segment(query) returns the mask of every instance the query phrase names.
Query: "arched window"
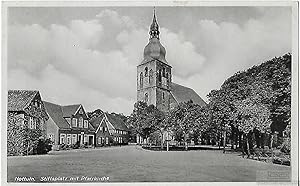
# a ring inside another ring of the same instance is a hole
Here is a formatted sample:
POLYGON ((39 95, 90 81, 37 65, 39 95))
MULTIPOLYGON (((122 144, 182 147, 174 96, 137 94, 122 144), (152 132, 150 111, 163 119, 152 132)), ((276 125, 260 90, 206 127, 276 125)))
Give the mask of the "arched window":
POLYGON ((149 68, 145 67, 145 77, 149 76, 148 75, 148 69, 149 68))
POLYGON ((158 81, 161 82, 162 80, 162 70, 160 68, 158 75, 158 81))
POLYGON ((145 93, 145 102, 148 103, 148 93, 145 93))
POLYGON ((143 88, 143 73, 141 71, 140 76, 140 88, 143 88))
POLYGON ((150 84, 153 78, 153 71, 154 70, 150 69, 149 74, 149 84, 150 84))

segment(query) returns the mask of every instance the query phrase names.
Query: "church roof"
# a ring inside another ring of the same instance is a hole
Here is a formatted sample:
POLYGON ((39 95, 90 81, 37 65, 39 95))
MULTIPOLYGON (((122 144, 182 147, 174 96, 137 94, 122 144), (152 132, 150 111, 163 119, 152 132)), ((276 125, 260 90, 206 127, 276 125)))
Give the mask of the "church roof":
POLYGON ((198 104, 202 106, 206 105, 206 102, 192 89, 175 83, 171 83, 171 93, 174 98, 178 104, 184 102, 186 102, 192 100, 194 104, 195 103, 198 104))
POLYGON ((39 95, 39 92, 35 90, 9 90, 8 93, 8 99, 7 110, 10 111, 24 111, 24 110, 31 102, 38 93, 39 95))

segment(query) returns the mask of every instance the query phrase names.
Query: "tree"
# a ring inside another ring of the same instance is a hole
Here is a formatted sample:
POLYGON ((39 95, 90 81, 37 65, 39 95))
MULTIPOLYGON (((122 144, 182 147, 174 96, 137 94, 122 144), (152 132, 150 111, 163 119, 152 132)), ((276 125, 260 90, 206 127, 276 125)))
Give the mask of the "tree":
POLYGON ((208 94, 209 102, 209 108, 211 112, 211 124, 210 131, 224 131, 226 125, 231 126, 231 132, 237 132, 246 135, 247 141, 251 137, 250 133, 255 132, 261 133, 265 132, 270 128, 272 132, 277 131, 281 134, 284 129, 290 124, 291 86, 291 54, 287 54, 282 57, 272 59, 257 66, 253 66, 245 71, 238 72, 229 78, 224 82, 219 90, 213 90, 208 94))
POLYGON ((147 106, 147 104, 143 102, 137 102, 135 105, 133 112, 129 118, 127 123, 134 129, 136 134, 139 134, 142 138, 146 139, 150 137, 150 135, 156 131, 159 131, 161 135, 162 140, 163 138, 163 131, 167 128, 167 124, 164 112, 163 112, 159 110, 153 105, 151 105, 147 106))
POLYGON ((189 102, 180 103, 175 109, 171 111, 170 116, 169 122, 174 124, 173 125, 173 130, 177 131, 177 133, 183 132, 183 137, 185 144, 185 149, 188 150, 188 139, 195 130, 200 130, 202 125, 205 122, 201 120, 203 119, 202 115, 203 116, 201 112, 203 111, 201 107, 197 104, 195 104, 191 101, 187 101, 189 102))

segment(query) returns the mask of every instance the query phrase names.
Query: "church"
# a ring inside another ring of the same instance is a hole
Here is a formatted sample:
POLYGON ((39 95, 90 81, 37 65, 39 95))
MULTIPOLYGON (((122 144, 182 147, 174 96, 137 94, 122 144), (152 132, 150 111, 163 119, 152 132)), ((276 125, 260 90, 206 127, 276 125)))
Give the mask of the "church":
MULTIPOLYGON (((206 102, 191 88, 180 85, 172 82, 172 66, 167 62, 166 57, 166 50, 160 42, 159 31, 159 26, 156 19, 155 10, 154 11, 153 20, 150 27, 149 36, 150 34, 149 42, 144 49, 144 57, 140 64, 137 67, 137 101, 141 101, 147 103, 148 106, 152 104, 162 111, 167 112, 173 109, 182 102, 186 102, 192 100, 196 104, 202 105, 206 105, 206 102)), ((144 140, 137 136, 137 143, 143 143, 144 140)))
POLYGON ((155 10, 154 13, 153 20, 150 29, 149 36, 150 34, 149 42, 144 49, 144 58, 141 63, 137 67, 137 101, 141 101, 145 102, 149 105, 153 104, 160 110, 166 112, 174 108, 182 102, 186 102, 190 100, 197 104, 202 105, 206 105, 205 101, 192 89, 172 82, 172 66, 167 61, 165 57, 166 55, 166 50, 160 42, 159 33, 159 26, 156 19, 155 10))

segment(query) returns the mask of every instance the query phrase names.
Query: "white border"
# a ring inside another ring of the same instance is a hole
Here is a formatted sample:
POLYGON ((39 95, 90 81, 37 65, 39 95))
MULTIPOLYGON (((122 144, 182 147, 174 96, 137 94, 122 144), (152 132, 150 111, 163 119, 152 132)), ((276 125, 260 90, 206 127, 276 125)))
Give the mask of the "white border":
MULTIPOLYGON (((82 1, 76 0, 72 2, 68 1, 63 2, 53 1, 24 1, 23 0, 16 2, 2 2, 2 48, 2 58, 1 73, 2 93, 1 99, 2 103, 1 110, 2 116, 6 116, 7 111, 6 107, 7 99, 7 65, 6 61, 7 57, 7 36, 7 7, 32 7, 36 6, 45 7, 62 7, 66 6, 71 7, 87 7, 102 6, 100 7, 117 6, 121 7, 130 6, 206 6, 292 6, 292 85, 292 152, 292 182, 288 183, 276 183, 279 185, 295 185, 298 183, 299 169, 298 165, 299 151, 298 145, 299 139, 299 119, 298 110, 299 106, 298 91, 299 76, 298 53, 298 44, 299 40, 298 35, 299 26, 298 21, 298 2, 286 1, 209 1, 197 1, 193 0, 187 1, 130 1, 123 0, 113 1, 82 1)), ((188 182, 172 183, 164 182, 144 183, 141 182, 133 184, 138 185, 209 185, 228 185, 228 186, 244 184, 251 185, 270 185, 275 184, 270 182, 266 183, 262 182, 261 183, 251 182, 188 182)), ((1 181, 3 184, 7 184, 7 158, 6 151, 7 153, 6 138, 7 140, 6 132, 7 128, 5 124, 7 117, 1 117, 1 123, 0 127, 2 132, 1 139, 2 150, 1 155, 1 181)), ((130 185, 134 183, 99 183, 102 185, 130 185)), ((8 185, 19 185, 22 183, 11 183, 8 185)), ((94 184, 96 183, 80 183, 80 185, 94 184)), ((61 183, 51 183, 51 185, 61 185, 61 183)), ((70 183, 63 183, 63 185, 74 185, 70 183)), ((34 183, 28 183, 28 185, 39 185, 34 183)), ((41 184, 41 185, 45 185, 45 183, 41 184)))

